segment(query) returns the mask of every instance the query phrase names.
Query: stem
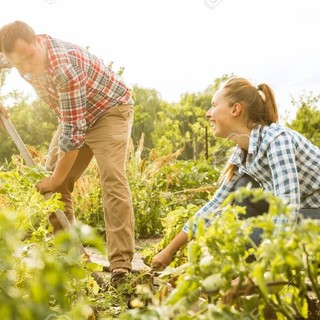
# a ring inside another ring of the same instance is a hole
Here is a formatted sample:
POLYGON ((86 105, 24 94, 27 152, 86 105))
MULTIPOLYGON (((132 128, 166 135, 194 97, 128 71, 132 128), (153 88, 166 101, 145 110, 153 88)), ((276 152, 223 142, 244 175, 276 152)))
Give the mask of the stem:
POLYGON ((313 286, 311 286, 313 290, 316 294, 318 299, 320 300, 320 294, 319 290, 318 285, 314 278, 310 268, 311 261, 309 261, 309 257, 305 247, 305 245, 303 245, 303 249, 306 255, 307 267, 307 272, 312 285, 313 286))
POLYGON ((204 307, 204 308, 200 310, 195 313, 193 313, 193 316, 201 315, 202 314, 206 311, 208 310, 208 306, 204 307))
POLYGON ((276 298, 279 304, 278 306, 280 307, 278 308, 280 312, 281 312, 285 315, 287 319, 291 319, 295 320, 294 319, 291 315, 287 313, 287 311, 283 305, 282 306, 282 302, 279 295, 277 293, 276 298))

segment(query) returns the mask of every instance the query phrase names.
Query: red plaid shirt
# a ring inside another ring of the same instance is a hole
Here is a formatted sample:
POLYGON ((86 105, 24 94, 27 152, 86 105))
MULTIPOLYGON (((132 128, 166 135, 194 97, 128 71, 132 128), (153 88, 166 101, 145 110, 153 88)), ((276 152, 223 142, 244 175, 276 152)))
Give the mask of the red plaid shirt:
MULTIPOLYGON (((93 125, 98 118, 109 108, 119 104, 133 104, 131 93, 119 75, 118 75, 108 67, 99 59, 88 51, 76 45, 59 40, 46 35, 37 35, 47 49, 48 61, 47 73, 40 77, 35 77, 28 74, 20 74, 24 79, 31 84, 36 91, 39 97, 47 103, 53 110, 58 117, 63 129, 59 144, 61 150, 65 152, 80 148, 83 144, 86 130, 93 125)), ((0 68, 10 67, 4 56, 0 54, 0 68)))

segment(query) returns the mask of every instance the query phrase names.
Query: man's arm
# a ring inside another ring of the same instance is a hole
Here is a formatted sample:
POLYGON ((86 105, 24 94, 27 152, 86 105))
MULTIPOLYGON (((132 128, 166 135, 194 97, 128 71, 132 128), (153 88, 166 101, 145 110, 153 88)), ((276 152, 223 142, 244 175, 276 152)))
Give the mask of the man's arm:
POLYGON ((59 98, 60 123, 61 127, 61 134, 59 138, 59 147, 60 151, 57 164, 52 175, 43 179, 37 184, 37 188, 40 193, 44 193, 54 191, 57 187, 61 185, 68 175, 77 157, 80 148, 84 142, 84 137, 86 129, 86 121, 85 117, 86 113, 86 74, 81 69, 70 64, 67 64, 56 70, 55 79, 55 84, 59 98))
POLYGON ((59 139, 61 135, 62 131, 61 125, 59 124, 57 129, 53 137, 48 149, 48 153, 46 159, 45 167, 47 171, 53 172, 55 168, 59 158, 59 154, 60 152, 58 144, 59 143, 59 139))
POLYGON ((63 183, 71 169, 76 159, 79 152, 79 151, 80 150, 76 149, 71 151, 62 153, 60 156, 56 166, 52 175, 41 180, 37 185, 37 189, 40 193, 44 193, 53 191, 63 183))

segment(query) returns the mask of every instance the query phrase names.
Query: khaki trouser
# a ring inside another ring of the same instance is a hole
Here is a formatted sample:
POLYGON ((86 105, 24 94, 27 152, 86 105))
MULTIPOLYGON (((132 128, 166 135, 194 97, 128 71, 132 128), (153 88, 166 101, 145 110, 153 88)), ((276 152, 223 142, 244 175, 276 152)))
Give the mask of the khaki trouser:
MULTIPOLYGON (((131 269, 131 262, 134 251, 134 222, 133 209, 131 195, 126 175, 126 163, 128 142, 131 134, 131 130, 133 119, 133 107, 130 105, 121 105, 110 108, 106 111, 86 133, 84 145, 80 148, 78 156, 66 180, 53 192, 58 192, 62 194, 62 200, 65 204, 65 212, 67 217, 72 224, 75 220, 71 194, 74 188, 75 181, 78 179, 87 167, 94 155, 100 171, 100 178, 103 195, 104 214, 106 230, 108 257, 111 270, 121 267, 131 269)), ((46 166, 50 170, 52 170, 57 159, 58 141, 62 129, 58 129, 49 148, 48 158, 46 166)), ((62 228, 54 213, 48 219, 56 232, 62 228)))

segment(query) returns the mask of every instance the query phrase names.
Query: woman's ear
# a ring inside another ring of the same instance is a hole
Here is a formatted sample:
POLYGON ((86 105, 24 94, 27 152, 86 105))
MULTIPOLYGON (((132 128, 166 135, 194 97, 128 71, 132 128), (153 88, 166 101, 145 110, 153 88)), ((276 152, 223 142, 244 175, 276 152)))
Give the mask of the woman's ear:
POLYGON ((242 105, 239 103, 235 103, 234 105, 233 103, 232 110, 232 114, 233 116, 237 116, 241 114, 242 109, 242 105))

